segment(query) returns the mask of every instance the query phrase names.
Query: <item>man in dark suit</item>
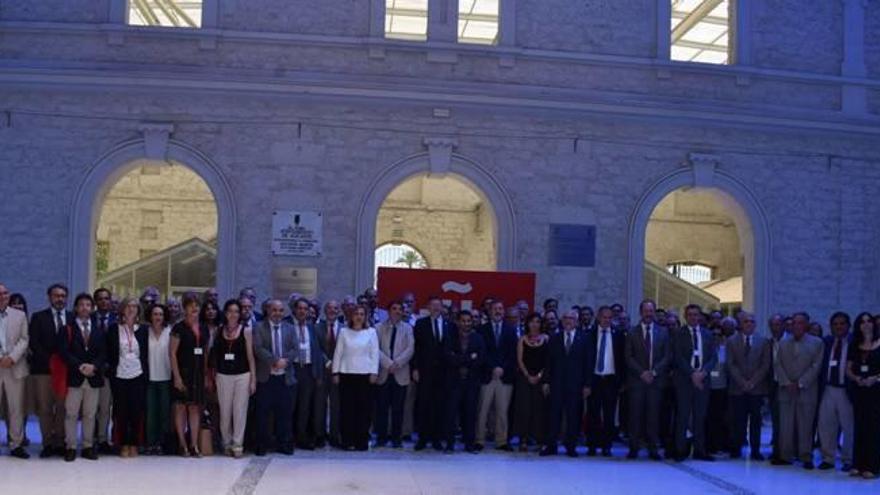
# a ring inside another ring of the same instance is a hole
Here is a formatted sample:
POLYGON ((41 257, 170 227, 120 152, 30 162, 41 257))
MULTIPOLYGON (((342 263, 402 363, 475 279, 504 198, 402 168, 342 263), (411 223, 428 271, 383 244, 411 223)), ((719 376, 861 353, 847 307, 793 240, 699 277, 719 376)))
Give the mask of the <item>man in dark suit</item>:
POLYGON ((822 370, 819 379, 821 398, 818 419, 818 429, 822 458, 819 469, 826 470, 834 468, 838 447, 843 472, 847 472, 851 469, 853 450, 854 417, 851 400, 847 391, 850 383, 845 371, 851 339, 849 314, 838 312, 833 315, 830 320, 831 335, 824 337, 824 352, 822 370), (841 433, 843 437, 842 446, 839 438, 841 433))
POLYGON ((633 327, 626 338, 624 355, 627 368, 627 385, 629 400, 629 452, 627 458, 637 459, 641 443, 644 439, 650 458, 654 460, 662 460, 657 448, 660 442, 659 433, 660 406, 671 363, 671 357, 668 332, 655 323, 655 303, 651 300, 643 300, 639 307, 641 322, 633 327))
POLYGON ((293 454, 293 445, 291 437, 291 429, 296 393, 296 377, 293 365, 298 353, 297 343, 292 326, 284 320, 284 304, 276 299, 267 303, 268 317, 257 324, 253 331, 253 342, 257 381, 256 404, 258 431, 258 438, 255 455, 264 456, 270 442, 268 426, 270 414, 274 417, 274 430, 278 451, 283 454, 289 455, 293 454))
POLYGON ((298 352, 294 365, 296 372, 297 386, 295 439, 298 447, 307 450, 314 450, 317 437, 322 434, 324 427, 320 423, 324 418, 315 412, 320 410, 317 403, 319 399, 318 394, 323 385, 326 363, 326 359, 318 340, 314 324, 308 320, 309 310, 309 301, 304 298, 298 298, 293 305, 294 311, 293 326, 298 352))
POLYGON ((100 390, 105 381, 103 372, 106 368, 107 352, 106 333, 99 328, 91 313, 94 305, 93 297, 86 293, 78 294, 74 303, 75 319, 70 322, 58 340, 59 351, 67 366, 67 395, 65 401, 65 441, 66 445, 65 462, 75 461, 77 444, 77 425, 80 415, 82 416, 82 457, 91 460, 97 460, 97 453, 94 447, 96 418, 100 390))
POLYGON ((490 305, 490 321, 479 328, 479 333, 486 347, 486 357, 480 392, 479 409, 476 440, 478 449, 482 450, 485 439, 490 409, 494 406, 495 425, 494 429, 495 445, 498 450, 512 451, 508 443, 508 416, 517 366, 517 342, 516 329, 504 321, 504 303, 496 298, 490 305))
POLYGON ((45 458, 55 455, 63 456, 65 454, 64 441, 65 433, 64 429, 65 415, 64 399, 56 395, 53 389, 49 363, 52 356, 58 353, 58 340, 63 330, 74 321, 73 313, 65 310, 69 291, 63 284, 54 284, 46 290, 50 306, 44 310, 34 313, 29 326, 29 351, 30 379, 34 390, 43 446, 40 457, 45 458))
POLYGON ((543 380, 544 393, 549 396, 549 426, 546 444, 539 454, 543 456, 557 455, 557 444, 563 419, 566 423, 565 442, 566 454, 570 457, 577 457, 576 444, 582 421, 584 400, 590 396, 590 390, 587 385, 587 375, 592 372, 595 359, 588 350, 587 334, 577 331, 578 312, 572 309, 564 314, 562 321, 563 330, 550 337, 548 364, 543 380))
POLYGON ((612 313, 611 307, 601 306, 597 312, 597 328, 586 333, 588 350, 589 355, 593 357, 594 364, 587 374, 587 387, 591 390, 588 402, 588 415, 590 422, 587 439, 589 456, 595 456, 599 448, 605 457, 611 457, 611 446, 615 433, 615 416, 620 388, 623 382, 626 367, 624 354, 625 334, 611 327, 612 313))
POLYGON ((334 300, 329 300, 324 305, 324 316, 316 325, 317 340, 326 360, 324 371, 324 378, 317 392, 316 411, 318 431, 317 430, 316 447, 321 448, 327 443, 335 447, 340 445, 339 386, 332 381, 331 363, 340 331, 345 326, 343 322, 338 320, 340 314, 339 303, 334 300), (329 435, 328 432, 328 418, 329 420, 329 435))
MULTIPOLYGON (((109 425, 111 417, 112 396, 109 378, 104 384, 100 392, 97 416, 97 424, 96 437, 98 448, 100 454, 111 454, 113 451, 109 443, 109 425)), ((107 333, 111 325, 115 324, 118 316, 112 310, 112 294, 109 289, 99 288, 94 291, 93 296, 95 303, 95 309, 93 316, 99 329, 107 333)), ((143 308, 144 312, 148 311, 148 308, 143 308)))
POLYGON ((688 457, 687 430, 693 433, 693 458, 697 460, 715 461, 706 451, 705 438, 705 422, 710 392, 709 379, 709 370, 714 369, 718 358, 713 333, 700 325, 702 310, 698 305, 692 304, 687 306, 685 312, 686 324, 673 338, 673 354, 675 362, 676 424, 675 438, 676 455, 675 460, 680 462, 688 457))
POLYGON ((771 364, 771 345, 768 339, 755 333, 756 325, 754 315, 744 312, 740 316, 740 332, 728 338, 726 346, 729 381, 729 395, 732 403, 734 420, 731 458, 741 458, 741 442, 746 436, 747 424, 751 458, 758 461, 765 460, 760 450, 762 418, 761 408, 768 389, 771 364))
POLYGON ((462 438, 467 452, 474 453, 480 451, 475 444, 475 428, 481 380, 487 352, 485 344, 480 334, 473 330, 473 315, 468 311, 461 311, 459 315, 457 325, 449 328, 443 342, 445 369, 445 382, 448 395, 446 403, 444 436, 446 441, 446 452, 454 452, 456 426, 461 419, 462 438))
POLYGON ((780 448, 779 433, 781 429, 779 409, 779 394, 778 379, 775 368, 778 358, 778 352, 780 344, 785 335, 784 323, 785 319, 781 314, 776 314, 769 318, 768 324, 770 339, 769 341, 771 353, 771 370, 769 373, 769 380, 768 401, 770 406, 772 430, 771 435, 771 442, 772 446, 771 459, 775 460, 780 458, 780 448))
POLYGON ((412 361, 413 379, 418 384, 417 419, 419 438, 414 450, 423 450, 430 441, 434 450, 442 450, 441 437, 443 430, 443 410, 447 400, 447 391, 445 385, 443 342, 446 336, 455 331, 454 327, 443 315, 443 306, 439 297, 433 296, 428 301, 429 316, 417 320, 415 328, 415 355, 412 361))

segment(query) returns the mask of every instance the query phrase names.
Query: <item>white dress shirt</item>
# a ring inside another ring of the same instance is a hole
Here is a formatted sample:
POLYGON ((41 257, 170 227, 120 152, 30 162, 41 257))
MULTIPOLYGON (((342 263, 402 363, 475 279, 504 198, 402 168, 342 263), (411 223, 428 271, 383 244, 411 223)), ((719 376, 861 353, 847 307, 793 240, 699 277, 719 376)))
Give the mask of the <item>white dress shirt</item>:
POLYGON ((694 340, 694 335, 696 335, 697 345, 693 353, 690 362, 693 369, 702 369, 705 363, 704 362, 703 347, 702 334, 699 327, 688 327, 689 335, 692 343, 694 340), (696 358, 699 357, 699 367, 696 366, 696 358))
POLYGON ((118 327, 119 349, 119 361, 117 367, 116 374, 117 378, 124 379, 132 379, 140 376, 143 372, 140 360, 140 351, 139 344, 135 335, 134 328, 129 329, 124 325, 119 324, 118 327))
POLYGON ((171 369, 169 348, 171 326, 166 326, 157 338, 152 328, 148 329, 148 346, 149 380, 152 382, 163 382, 171 380, 171 369))
POLYGON ((361 330, 354 330, 347 327, 340 330, 333 358, 332 367, 332 373, 357 374, 377 374, 379 369, 379 342, 376 330, 372 327, 361 330))
POLYGON ((8 308, 0 313, 0 357, 5 357, 10 351, 6 349, 7 331, 8 308))
MULTIPOLYGON (((275 323, 268 321, 272 344, 273 356, 284 356, 283 341, 283 335, 281 331, 282 322, 275 323), (276 349, 276 344, 281 348, 276 349)), ((279 376, 286 374, 286 369, 282 368, 275 368, 273 367, 270 372, 271 375, 279 376)))
POLYGON ((311 363, 310 330, 307 322, 301 325, 299 321, 294 320, 294 326, 297 338, 299 342, 298 361, 300 365, 310 365, 311 363))
POLYGON ((611 328, 604 329, 600 328, 598 329, 596 364, 595 373, 600 376, 615 375, 615 363, 614 358, 612 333, 611 328), (603 339, 605 340, 604 355, 600 354, 603 339), (600 361, 604 363, 604 369, 599 372, 599 365, 600 361))

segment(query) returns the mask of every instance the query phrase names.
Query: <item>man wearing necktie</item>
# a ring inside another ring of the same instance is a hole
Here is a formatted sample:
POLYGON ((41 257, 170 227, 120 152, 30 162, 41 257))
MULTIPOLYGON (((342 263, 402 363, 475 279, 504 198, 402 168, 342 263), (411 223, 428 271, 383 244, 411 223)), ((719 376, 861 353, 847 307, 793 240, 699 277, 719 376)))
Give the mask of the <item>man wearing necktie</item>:
POLYGON ((611 327, 612 311, 610 307, 604 306, 597 311, 597 325, 595 329, 586 332, 588 349, 589 354, 594 357, 594 365, 587 377, 587 386, 592 390, 588 402, 588 415, 590 422, 587 439, 589 456, 595 456, 599 448, 603 456, 610 457, 612 440, 615 434, 615 416, 619 391, 625 367, 624 350, 624 335, 611 327))
POLYGON ((652 460, 662 460, 658 452, 660 407, 662 396, 671 362, 668 333, 655 323, 655 303, 651 300, 641 301, 639 308, 641 321, 631 329, 626 338, 624 354, 627 368, 627 385, 629 401, 629 449, 628 458, 636 459, 643 441, 652 460))
POLYGON ((328 300, 323 306, 324 317, 315 326, 318 344, 326 361, 324 369, 324 377, 317 391, 316 415, 318 419, 316 423, 318 428, 316 442, 316 447, 320 448, 328 443, 334 447, 339 446, 341 441, 340 431, 339 386, 333 383, 332 376, 332 361, 339 333, 345 324, 338 320, 340 313, 339 303, 335 300, 328 300))
MULTIPOLYGON (((99 454, 109 454, 113 452, 109 442, 109 425, 111 416, 112 396, 109 380, 105 380, 104 386, 100 389, 97 417, 97 424, 96 437, 99 454)), ((95 309, 93 316, 98 328, 106 334, 112 325, 116 325, 116 313, 112 312, 112 294, 107 288, 98 288, 93 293, 95 304, 95 309)), ((144 308, 145 312, 149 308, 144 308)))
POLYGON ((748 442, 750 446, 751 460, 760 461, 765 457, 760 453, 762 420, 761 408, 768 389, 772 349, 768 339, 755 333, 756 325, 755 317, 750 313, 742 312, 739 319, 740 332, 728 337, 726 346, 729 381, 728 390, 733 412, 732 444, 731 458, 741 458, 741 446, 748 428, 748 442))
POLYGON ((9 439, 9 446, 12 456, 21 459, 28 459, 30 456, 22 446, 24 436, 25 382, 28 372, 26 357, 28 348, 29 335, 27 325, 27 318, 24 312, 9 306, 10 296, 10 291, 4 284, 0 283, 0 401, 5 400, 7 407, 6 425, 9 439))
POLYGON ((705 423, 710 391, 708 370, 714 369, 717 361, 717 355, 713 335, 700 324, 703 317, 701 306, 692 304, 687 306, 685 312, 686 324, 674 337, 673 353, 675 362, 676 419, 675 438, 675 460, 680 462, 687 458, 691 447, 693 451, 693 459, 714 462, 714 458, 707 454, 705 442, 705 423), (689 430, 692 435, 692 445, 688 446, 687 435, 689 430))
POLYGON ((97 452, 94 447, 95 437, 96 417, 100 391, 104 384, 107 356, 106 333, 101 330, 92 316, 94 301, 90 294, 82 293, 75 298, 74 306, 76 318, 70 323, 71 329, 70 338, 63 334, 59 339, 59 351, 67 366, 68 376, 67 381, 68 388, 65 403, 65 440, 66 446, 65 461, 70 462, 76 460, 77 436, 77 422, 82 416, 82 457, 91 460, 97 460, 97 452))
POLYGON ((412 327, 403 320, 403 304, 399 301, 393 301, 387 308, 388 318, 378 327, 380 367, 376 385, 378 391, 376 413, 374 427, 377 438, 376 446, 386 446, 388 439, 388 416, 391 412, 391 441, 394 448, 402 448, 402 429, 404 408, 407 388, 410 382, 410 362, 414 353, 414 340, 412 327))
POLYGON ((323 380, 327 360, 320 347, 314 325, 308 318, 310 305, 308 300, 302 297, 295 300, 293 304, 294 311, 293 318, 294 335, 297 340, 297 358, 294 364, 297 384, 296 413, 296 426, 294 434, 297 447, 306 450, 314 450, 317 438, 323 434, 324 426, 320 422, 322 421, 319 392, 324 385, 323 380))
POLYGON ((270 444, 269 429, 270 417, 274 419, 275 442, 278 452, 287 455, 293 454, 293 446, 291 430, 296 393, 296 376, 292 367, 298 352, 292 326, 289 322, 284 321, 284 305, 281 300, 273 299, 267 303, 267 317, 259 322, 253 330, 253 342, 257 379, 256 405, 257 433, 258 438, 255 455, 264 456, 270 444))
POLYGON ((851 341, 850 334, 850 317, 847 313, 837 312, 830 319, 831 334, 824 339, 823 375, 820 380, 822 387, 821 399, 819 411, 818 431, 821 449, 822 461, 818 467, 822 470, 834 469, 841 433, 844 438, 840 449, 841 471, 848 472, 852 465, 854 424, 853 407, 846 388, 850 384, 845 371, 851 341))
POLYGON ((413 379, 418 385, 416 424, 418 425, 419 439, 415 446, 415 450, 423 450, 429 442, 435 450, 442 450, 441 438, 444 430, 443 412, 448 394, 444 380, 444 361, 443 342, 450 333, 456 331, 454 327, 443 315, 444 309, 440 297, 433 296, 428 299, 429 316, 418 319, 414 330, 415 346, 414 357, 411 362, 413 379))
POLYGON ((56 455, 63 456, 65 452, 64 443, 64 422, 65 418, 64 399, 53 389, 49 363, 53 355, 57 355, 59 337, 74 319, 73 314, 66 310, 68 290, 64 285, 55 283, 47 289, 49 307, 33 314, 29 328, 29 349, 30 381, 34 393, 43 447, 39 457, 44 458, 56 455))
POLYGON ((478 418, 476 428, 476 448, 482 451, 485 441, 490 410, 494 410, 494 439, 497 450, 512 451, 508 441, 508 416, 517 364, 517 340, 515 328, 505 323, 504 318, 505 310, 503 301, 495 299, 490 305, 490 317, 488 322, 479 328, 479 333, 486 347, 486 359, 480 394, 478 418))

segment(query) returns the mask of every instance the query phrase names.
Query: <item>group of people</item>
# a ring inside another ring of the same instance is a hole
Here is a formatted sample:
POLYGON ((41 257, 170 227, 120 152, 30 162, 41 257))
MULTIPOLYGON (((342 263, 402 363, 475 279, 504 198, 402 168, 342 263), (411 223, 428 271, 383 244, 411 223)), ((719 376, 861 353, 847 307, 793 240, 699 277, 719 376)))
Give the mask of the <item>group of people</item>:
POLYGON ((161 302, 158 290, 149 287, 140 297, 115 300, 107 288, 77 295, 69 312, 67 287, 57 283, 48 288, 49 307, 28 318, 25 300, 0 283, 0 399, 5 409, 11 455, 28 459, 24 427, 28 398, 32 396, 44 444, 40 456, 76 460, 79 445, 83 459, 97 459, 99 453, 132 456, 175 452, 186 457, 202 455, 202 433, 212 424, 224 453, 239 458, 247 448, 259 457, 272 450, 289 455, 297 448, 310 450, 328 445, 348 450, 368 451, 372 433, 375 447, 401 448, 405 439, 413 439, 417 451, 429 448, 453 453, 458 437, 468 453, 483 451, 491 434, 497 450, 557 455, 559 442, 571 458, 584 433, 588 456, 611 456, 613 441, 629 443, 628 458, 636 459, 644 448, 651 459, 713 460, 720 452, 739 459, 746 446, 752 460, 762 461, 761 434, 765 406, 773 419, 771 464, 814 468, 814 446, 820 446, 820 469, 834 469, 839 458, 842 471, 870 480, 880 473, 880 317, 863 312, 853 320, 842 311, 831 316, 829 335, 804 312, 770 317, 767 333, 758 331, 754 315, 743 311, 728 317, 689 304, 681 321, 675 311, 659 309, 652 300, 642 301, 634 326, 620 304, 599 307, 579 306, 560 312, 556 299, 547 299, 539 312, 523 300, 506 307, 504 301, 487 298, 479 307, 464 311, 432 296, 418 307, 412 293, 379 308, 376 290, 321 305, 294 293, 287 302, 267 298, 256 311, 257 296, 250 287, 220 306, 215 289, 161 302))

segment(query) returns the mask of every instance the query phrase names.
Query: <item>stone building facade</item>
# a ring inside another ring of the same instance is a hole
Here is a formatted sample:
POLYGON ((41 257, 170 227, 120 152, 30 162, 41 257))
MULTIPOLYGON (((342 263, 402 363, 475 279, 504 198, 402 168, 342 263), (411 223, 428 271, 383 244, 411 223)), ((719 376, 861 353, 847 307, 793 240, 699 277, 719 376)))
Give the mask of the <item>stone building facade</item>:
POLYGON ((126 26, 124 0, 0 0, 0 194, 6 219, 0 253, 0 278, 40 307, 46 284, 61 279, 77 290, 92 288, 97 205, 109 186, 144 159, 185 164, 204 179, 217 201, 218 288, 224 296, 247 284, 269 294, 273 267, 316 267, 320 296, 355 292, 371 283, 378 211, 390 191, 418 173, 462 178, 479 190, 493 210, 497 269, 536 272, 539 297, 558 296, 566 303, 622 301, 633 309, 641 295, 646 229, 651 212, 670 192, 691 187, 717 189, 737 202, 737 215, 750 226, 743 255, 745 304, 760 314, 806 308, 823 320, 835 309, 855 310, 880 306, 880 200, 880 0, 741 0, 732 3, 732 64, 721 66, 669 60, 669 0, 500 0, 498 44, 487 46, 456 43, 456 0, 430 0, 427 42, 385 39, 383 0, 205 0, 201 29, 126 26), (274 258, 269 248, 272 211, 278 209, 323 211, 324 251, 316 258, 274 258), (582 224, 596 227, 595 263, 591 266, 553 266, 548 257, 551 224, 582 224))

